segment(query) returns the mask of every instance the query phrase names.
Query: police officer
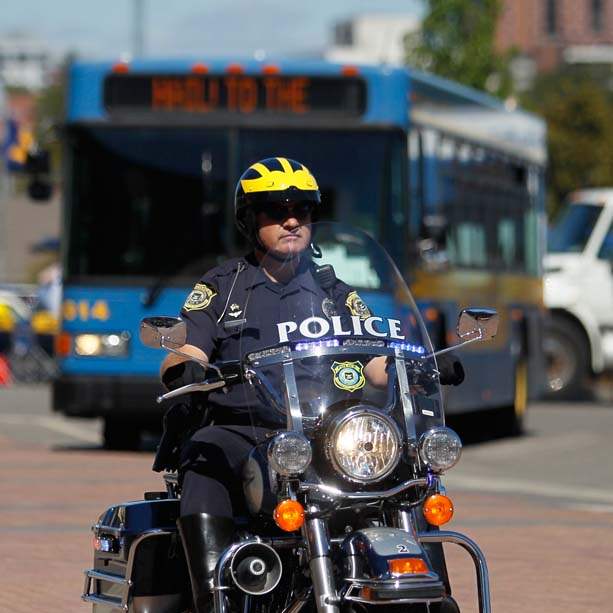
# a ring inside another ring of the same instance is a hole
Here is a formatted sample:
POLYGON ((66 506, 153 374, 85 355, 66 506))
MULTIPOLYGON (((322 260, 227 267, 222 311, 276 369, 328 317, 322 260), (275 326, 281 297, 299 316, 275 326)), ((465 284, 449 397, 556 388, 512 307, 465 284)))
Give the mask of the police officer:
MULTIPOLYGON (((357 293, 341 281, 320 276, 308 257, 303 257, 311 247, 311 225, 321 205, 320 194, 316 180, 305 166, 293 160, 281 157, 261 160, 248 168, 239 179, 235 195, 235 217, 238 228, 251 242, 254 250, 247 256, 230 260, 206 273, 188 296, 180 314, 187 326, 187 343, 181 351, 206 362, 238 361, 247 353, 278 343, 278 337, 267 336, 277 330, 275 323, 284 321, 287 313, 301 315, 301 305, 322 304, 322 313, 305 312, 304 317, 329 315, 329 310, 365 318, 371 315, 357 293), (317 301, 300 299, 305 291, 314 294, 317 301), (251 305, 246 316, 247 296, 251 305)), ((235 517, 247 514, 242 491, 242 468, 250 452, 270 431, 284 426, 286 420, 258 398, 252 386, 238 385, 225 392, 211 392, 207 401, 207 426, 198 429, 182 448, 179 467, 182 484, 181 513, 178 525, 186 552, 196 611, 207 610, 214 568, 220 554, 234 539, 235 517)), ((198 363, 170 353, 161 365, 162 380, 169 390, 204 378, 204 369, 198 363)), ((384 359, 374 358, 363 371, 371 383, 382 386, 386 380, 384 359)))

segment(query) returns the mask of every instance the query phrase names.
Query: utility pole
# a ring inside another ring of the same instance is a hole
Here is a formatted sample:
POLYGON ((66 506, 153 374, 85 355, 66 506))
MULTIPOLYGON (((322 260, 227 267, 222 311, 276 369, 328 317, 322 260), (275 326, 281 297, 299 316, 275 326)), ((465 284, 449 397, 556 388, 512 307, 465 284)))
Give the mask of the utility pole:
POLYGON ((144 54, 144 30, 145 8, 145 0, 133 0, 133 58, 141 58, 144 54))
MULTIPOLYGON (((8 237, 7 222, 8 214, 7 210, 9 198, 9 174, 6 167, 6 160, 0 149, 0 282, 5 282, 8 268, 7 261, 7 235, 8 237)), ((4 90, 4 82, 0 78, 0 124, 3 124, 2 137, 7 138, 4 132, 7 128, 7 119, 6 100, 4 90)))

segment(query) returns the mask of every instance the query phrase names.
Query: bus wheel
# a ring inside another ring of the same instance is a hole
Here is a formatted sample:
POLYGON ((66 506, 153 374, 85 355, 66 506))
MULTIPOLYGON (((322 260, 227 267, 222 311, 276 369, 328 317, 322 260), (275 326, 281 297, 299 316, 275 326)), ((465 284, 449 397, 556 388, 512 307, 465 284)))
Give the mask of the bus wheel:
POLYGON ((140 429, 130 422, 122 419, 106 417, 104 424, 103 440, 105 449, 114 450, 136 450, 140 447, 141 437, 141 433, 140 429))
POLYGON ((583 335, 576 325, 559 317, 551 319, 545 329, 544 344, 544 349, 547 366, 547 397, 551 400, 580 400, 587 398, 586 382, 589 375, 589 354, 587 345, 583 335))
POLYGON ((524 433, 525 421, 525 414, 528 402, 528 369, 526 359, 520 359, 515 368, 514 387, 514 400, 512 405, 495 410, 495 418, 494 432, 496 436, 519 436, 524 433))

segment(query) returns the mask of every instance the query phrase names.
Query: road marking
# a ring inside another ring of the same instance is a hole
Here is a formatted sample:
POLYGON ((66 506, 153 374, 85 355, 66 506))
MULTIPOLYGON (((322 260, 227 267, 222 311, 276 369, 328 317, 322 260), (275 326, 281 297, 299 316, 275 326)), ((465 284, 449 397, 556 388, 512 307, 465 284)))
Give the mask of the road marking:
POLYGON ((94 428, 90 427, 80 426, 76 424, 67 423, 60 418, 56 417, 44 417, 40 419, 41 426, 48 428, 47 429, 79 439, 88 442, 97 444, 101 444, 101 437, 99 432, 96 432, 94 428))
POLYGON ((97 424, 93 423, 87 426, 82 426, 75 423, 68 423, 63 418, 51 416, 40 416, 16 414, 0 414, 0 423, 11 425, 32 425, 37 426, 62 434, 67 435, 81 441, 96 444, 101 444, 101 436, 97 424))
POLYGON ((613 513, 613 505, 601 504, 589 504, 573 503, 565 506, 573 510, 590 512, 599 513, 613 513))
POLYGON ((496 477, 477 477, 448 475, 445 480, 447 488, 457 487, 461 489, 474 490, 482 492, 494 492, 536 495, 551 498, 592 502, 613 503, 613 492, 601 489, 558 484, 548 482, 544 483, 532 482, 524 480, 508 479, 496 477))

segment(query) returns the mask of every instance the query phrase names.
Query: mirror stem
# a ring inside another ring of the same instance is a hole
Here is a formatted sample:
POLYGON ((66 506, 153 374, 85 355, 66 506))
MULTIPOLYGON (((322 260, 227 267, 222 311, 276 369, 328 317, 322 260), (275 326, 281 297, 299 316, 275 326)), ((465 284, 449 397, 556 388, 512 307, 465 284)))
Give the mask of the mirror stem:
POLYGON ((459 348, 471 343, 478 341, 482 339, 482 334, 478 334, 480 335, 474 338, 464 341, 456 345, 439 350, 426 356, 426 358, 436 357, 443 354, 459 348))

